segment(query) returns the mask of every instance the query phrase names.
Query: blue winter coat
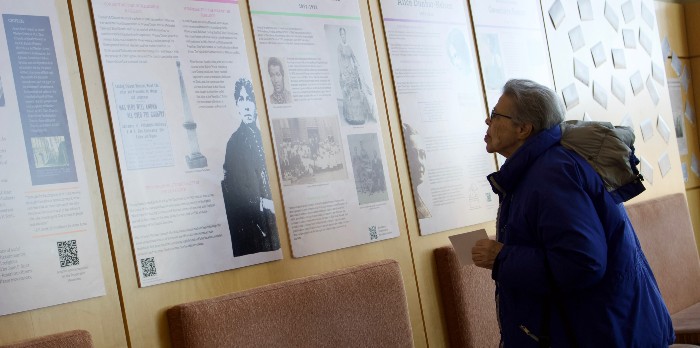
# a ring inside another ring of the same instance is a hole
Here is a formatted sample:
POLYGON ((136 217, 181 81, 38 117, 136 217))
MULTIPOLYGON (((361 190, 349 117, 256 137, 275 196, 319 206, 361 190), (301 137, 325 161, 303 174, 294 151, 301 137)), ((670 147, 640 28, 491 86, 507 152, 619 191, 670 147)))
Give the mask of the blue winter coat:
POLYGON ((501 198, 497 225, 497 240, 504 244, 494 263, 492 276, 496 283, 496 296, 502 341, 505 347, 539 347, 535 338, 549 331, 552 347, 570 347, 573 340, 580 347, 668 347, 675 339, 671 320, 655 280, 622 204, 614 203, 597 173, 582 157, 560 145, 561 131, 558 125, 531 137, 508 159, 499 171, 487 176, 493 189, 501 198), (549 330, 543 329, 543 322, 550 322, 549 330))

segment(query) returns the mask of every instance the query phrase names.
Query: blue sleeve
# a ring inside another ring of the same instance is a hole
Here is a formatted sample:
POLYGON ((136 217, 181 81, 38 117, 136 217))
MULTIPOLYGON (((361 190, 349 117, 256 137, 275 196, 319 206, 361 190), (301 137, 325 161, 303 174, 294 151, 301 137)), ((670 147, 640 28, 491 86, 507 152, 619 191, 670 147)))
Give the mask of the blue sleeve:
POLYGON ((516 288, 530 293, 543 294, 550 294, 552 281, 561 292, 584 290, 599 282, 605 274, 607 261, 607 246, 605 233, 592 200, 587 192, 587 185, 604 189, 600 180, 592 169, 588 172, 573 160, 564 162, 541 171, 530 196, 527 200, 527 211, 533 215, 527 227, 537 231, 526 231, 533 234, 539 242, 535 246, 513 245, 505 245, 497 257, 492 276, 500 285, 516 288))

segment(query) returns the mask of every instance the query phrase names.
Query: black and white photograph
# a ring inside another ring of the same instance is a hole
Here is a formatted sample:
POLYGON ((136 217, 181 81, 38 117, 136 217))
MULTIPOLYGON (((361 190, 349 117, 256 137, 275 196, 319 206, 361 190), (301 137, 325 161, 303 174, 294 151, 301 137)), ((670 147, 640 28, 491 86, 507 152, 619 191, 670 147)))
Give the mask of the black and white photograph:
POLYGON ((412 186, 417 218, 423 219, 432 217, 430 210, 421 196, 422 185, 426 179, 426 161, 427 157, 424 142, 422 137, 418 131, 408 123, 403 123, 402 125, 410 176, 412 186))
POLYGON ((277 119, 272 121, 282 184, 286 186, 312 184, 347 179, 347 173, 338 121, 335 117, 314 117, 312 118, 301 118, 277 119))
POLYGON ((293 103, 292 94, 289 88, 289 79, 287 73, 287 67, 285 58, 275 57, 270 57, 266 59, 267 65, 266 71, 267 71, 266 91, 271 91, 266 93, 269 97, 268 99, 270 104, 276 105, 293 103))
POLYGON ((234 257, 263 252, 278 250, 280 245, 268 175, 265 162, 265 157, 261 134, 258 127, 256 103, 253 85, 249 79, 241 78, 236 81, 234 88, 234 95, 236 108, 238 115, 234 120, 240 120, 240 124, 227 142, 223 171, 222 190, 234 257))
POLYGON ((367 53, 364 38, 360 29, 353 26, 325 25, 324 28, 330 56, 330 72, 338 97, 338 105, 341 121, 347 125, 360 125, 370 122, 376 123, 376 107, 367 53))
POLYGON ((448 57, 452 66, 462 73, 470 73, 472 64, 470 57, 470 52, 464 35, 459 29, 455 28, 450 31, 447 37, 446 44, 445 42, 448 57))
POLYGON ((387 186, 380 151, 378 139, 376 133, 368 133, 366 134, 354 134, 348 135, 348 146, 350 150, 352 166, 358 199, 360 205, 371 203, 380 202, 388 200, 387 186))
POLYGON ((69 158, 65 138, 64 136, 51 136, 49 137, 32 137, 31 142, 35 168, 66 167, 69 165, 69 158))
POLYGON ((500 91, 506 81, 504 68, 500 48, 500 40, 498 34, 494 33, 484 33, 479 36, 480 60, 482 68, 483 79, 487 89, 500 91))
POLYGON ((0 76, 0 107, 4 107, 5 105, 5 98, 4 91, 2 83, 2 79, 0 76))

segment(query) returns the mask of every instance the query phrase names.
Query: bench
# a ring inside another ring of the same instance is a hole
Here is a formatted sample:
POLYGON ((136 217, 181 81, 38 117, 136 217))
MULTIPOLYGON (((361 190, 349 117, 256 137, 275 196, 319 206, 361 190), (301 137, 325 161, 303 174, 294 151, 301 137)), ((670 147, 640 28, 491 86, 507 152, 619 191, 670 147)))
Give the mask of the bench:
POLYGON ((166 311, 173 348, 209 347, 413 347, 413 340, 404 285, 398 263, 393 260, 384 260, 308 277, 281 282, 218 297, 177 305, 166 311))
POLYGON ((678 343, 700 344, 700 261, 696 244, 685 195, 680 192, 627 206, 628 214, 638 236, 642 247, 656 278, 663 298, 671 315, 678 343))
POLYGON ((92 348, 94 347, 90 332, 83 330, 74 330, 38 337, 7 345, 0 346, 2 348, 92 348))
MULTIPOLYGON (((630 220, 635 229, 645 254, 654 273, 662 295, 671 315, 677 338, 673 347, 683 347, 687 344, 700 344, 700 262, 685 196, 681 192, 626 206, 630 220)), ((454 347, 498 347, 499 334, 494 297, 495 286, 491 277, 491 271, 471 265, 462 267, 459 263, 453 248, 449 245, 434 250, 441 296, 450 344, 454 347)))
POLYGON ((434 250, 438 278, 440 285, 440 292, 450 345, 452 347, 476 348, 487 347, 498 347, 500 340, 496 311, 495 298, 495 284, 491 277, 491 271, 474 265, 461 266, 452 246, 444 246, 434 250))

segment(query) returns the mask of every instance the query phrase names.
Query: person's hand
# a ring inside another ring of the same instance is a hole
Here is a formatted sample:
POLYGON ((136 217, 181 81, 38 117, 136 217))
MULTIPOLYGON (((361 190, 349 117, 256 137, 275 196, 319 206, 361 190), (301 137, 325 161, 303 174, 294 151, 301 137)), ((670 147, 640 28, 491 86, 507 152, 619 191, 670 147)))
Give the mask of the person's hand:
POLYGON ((476 266, 488 269, 493 269, 493 265, 498 254, 502 248, 503 244, 493 240, 489 239, 482 239, 477 241, 472 249, 472 259, 476 266))

